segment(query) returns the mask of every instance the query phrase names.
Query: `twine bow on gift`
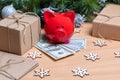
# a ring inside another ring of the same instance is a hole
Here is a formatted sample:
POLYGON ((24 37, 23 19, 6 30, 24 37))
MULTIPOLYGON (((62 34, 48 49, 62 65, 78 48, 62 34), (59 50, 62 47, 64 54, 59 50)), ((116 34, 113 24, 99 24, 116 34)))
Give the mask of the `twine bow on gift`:
POLYGON ((9 59, 4 65, 0 67, 0 75, 2 75, 12 80, 17 80, 17 79, 5 70, 4 69, 4 68, 9 67, 12 65, 17 64, 23 63, 24 61, 25 60, 18 61, 12 60, 14 59, 9 59), (14 63, 14 61, 15 61, 15 62, 14 63))
MULTIPOLYGON (((21 18, 28 16, 26 15, 30 15, 38 17, 39 16, 35 13, 31 12, 28 12, 24 13, 19 17, 14 16, 17 14, 15 14, 12 16, 7 18, 10 19, 16 20, 11 23, 7 25, 8 31, 8 39, 9 39, 10 35, 9 37, 9 26, 15 23, 17 23, 18 26, 14 27, 17 28, 21 25, 23 25, 24 28, 23 33, 23 41, 25 45, 25 39, 26 27, 28 27, 24 24, 29 24, 30 25, 30 29, 31 41, 31 48, 32 46, 32 40, 33 42, 32 33, 31 24, 29 23, 24 21, 20 21, 20 19, 23 19, 21 18)), ((9 41, 8 44, 9 48, 9 52, 11 47, 10 46, 10 41, 10 40, 7 41, 9 41)))
MULTIPOLYGON (((107 18, 109 18, 101 23, 103 23, 107 22, 114 18, 120 17, 120 16, 112 16, 112 17, 107 15, 96 12, 93 13, 96 15, 102 16, 107 18)), ((97 33, 100 38, 105 39, 103 35, 101 33, 100 35, 101 24, 99 24, 99 27, 97 33)))

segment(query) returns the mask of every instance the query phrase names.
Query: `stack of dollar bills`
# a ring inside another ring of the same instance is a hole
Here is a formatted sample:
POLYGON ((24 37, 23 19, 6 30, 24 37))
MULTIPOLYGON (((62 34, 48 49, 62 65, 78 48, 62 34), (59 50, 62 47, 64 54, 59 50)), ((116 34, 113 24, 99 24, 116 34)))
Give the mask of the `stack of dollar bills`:
POLYGON ((46 39, 41 39, 37 44, 36 42, 35 47, 42 51, 51 57, 56 60, 63 58, 76 53, 78 51, 82 49, 85 49, 86 47, 86 39, 82 38, 71 38, 69 43, 67 44, 52 44, 45 40, 46 39))

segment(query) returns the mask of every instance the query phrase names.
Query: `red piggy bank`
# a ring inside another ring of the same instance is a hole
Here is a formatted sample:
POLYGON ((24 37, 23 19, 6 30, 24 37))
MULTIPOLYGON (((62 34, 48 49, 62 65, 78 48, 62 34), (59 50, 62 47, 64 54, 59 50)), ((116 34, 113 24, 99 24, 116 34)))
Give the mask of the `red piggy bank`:
POLYGON ((47 36, 51 43, 69 43, 69 40, 72 35, 74 31, 74 21, 75 15, 74 11, 70 10, 72 11, 69 11, 65 13, 54 13, 49 11, 45 11, 44 14, 45 26, 44 27, 46 36, 47 36))

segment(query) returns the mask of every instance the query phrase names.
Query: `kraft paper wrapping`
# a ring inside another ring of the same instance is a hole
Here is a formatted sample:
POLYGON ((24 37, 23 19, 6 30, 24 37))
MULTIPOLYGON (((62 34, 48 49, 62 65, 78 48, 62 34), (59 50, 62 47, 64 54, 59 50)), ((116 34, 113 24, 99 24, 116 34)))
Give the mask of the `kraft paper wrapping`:
POLYGON ((99 13, 102 15, 98 15, 94 20, 93 23, 92 36, 99 37, 107 39, 118 40, 120 40, 120 5, 110 4, 109 4, 99 13))
MULTIPOLYGON (((39 41, 40 29, 40 18, 38 17, 28 15, 26 16, 25 16, 18 20, 22 23, 19 24, 13 19, 6 18, 0 21, 0 50, 9 52, 14 53, 20 55, 24 54, 27 51, 33 46, 33 44, 39 41)), ((16 17, 18 17, 22 15, 23 14, 16 14, 16 17)))
POLYGON ((3 53, 1 56, 0 54, 0 80, 18 80, 26 74, 33 69, 38 66, 38 63, 33 61, 33 60, 23 58, 23 57, 12 54, 7 53, 3 53), (9 60, 14 60, 10 62, 13 63, 15 63, 17 64, 12 64, 6 66, 2 68, 1 67, 2 66, 6 65, 9 60), (14 79, 12 79, 13 76, 14 79), (22 62, 19 61, 24 61, 22 62), (16 62, 18 62, 18 63, 16 63, 16 62), (5 73, 6 72, 8 73, 5 73))

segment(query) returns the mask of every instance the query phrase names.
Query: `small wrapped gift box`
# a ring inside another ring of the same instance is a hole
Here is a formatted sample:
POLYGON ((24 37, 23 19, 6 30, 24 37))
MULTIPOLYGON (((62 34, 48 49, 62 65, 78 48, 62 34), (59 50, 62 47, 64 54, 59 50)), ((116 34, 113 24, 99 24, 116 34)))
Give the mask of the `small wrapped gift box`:
POLYGON ((33 46, 33 44, 39 41, 40 29, 40 18, 38 16, 34 15, 20 14, 16 13, 15 15, 4 19, 0 21, 0 50, 9 52, 14 53, 20 55, 24 54, 27 51, 33 46))
POLYGON ((120 40, 120 5, 110 4, 108 4, 98 15, 94 20, 93 23, 92 36, 98 37, 106 39, 119 40, 120 40))
POLYGON ((38 66, 38 63, 32 60, 23 58, 23 57, 17 55, 11 54, 4 52, 0 52, 0 80, 19 80, 29 72, 38 66))

